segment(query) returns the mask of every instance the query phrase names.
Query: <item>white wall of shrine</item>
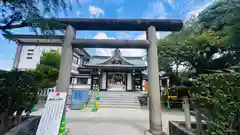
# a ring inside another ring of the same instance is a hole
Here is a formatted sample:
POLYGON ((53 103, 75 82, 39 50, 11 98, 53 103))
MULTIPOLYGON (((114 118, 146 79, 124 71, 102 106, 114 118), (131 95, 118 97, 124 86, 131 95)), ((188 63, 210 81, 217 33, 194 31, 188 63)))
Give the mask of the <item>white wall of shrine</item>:
POLYGON ((102 73, 101 84, 101 89, 107 89, 106 86, 107 76, 106 72, 104 72, 102 73))
POLYGON ((127 90, 132 90, 132 75, 133 74, 129 73, 127 75, 127 90))

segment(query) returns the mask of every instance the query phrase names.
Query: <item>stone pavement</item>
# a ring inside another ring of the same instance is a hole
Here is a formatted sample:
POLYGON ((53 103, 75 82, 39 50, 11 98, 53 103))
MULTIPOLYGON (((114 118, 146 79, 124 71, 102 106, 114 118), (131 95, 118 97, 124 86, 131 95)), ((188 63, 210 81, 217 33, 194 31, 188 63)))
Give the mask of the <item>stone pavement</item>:
MULTIPOLYGON (((68 135, 143 135, 143 132, 149 129, 149 121, 148 119, 149 115, 148 110, 144 109, 138 109, 116 108, 99 108, 101 109, 97 112, 83 112, 79 110, 69 110, 67 113, 67 121, 69 125, 70 130, 68 135)), ((164 111, 162 116, 163 120, 163 131, 168 134, 168 121, 170 120, 179 121, 183 121, 184 119, 184 113, 180 111, 174 110, 171 111, 164 111)), ((194 120, 194 118, 191 119, 194 120)))

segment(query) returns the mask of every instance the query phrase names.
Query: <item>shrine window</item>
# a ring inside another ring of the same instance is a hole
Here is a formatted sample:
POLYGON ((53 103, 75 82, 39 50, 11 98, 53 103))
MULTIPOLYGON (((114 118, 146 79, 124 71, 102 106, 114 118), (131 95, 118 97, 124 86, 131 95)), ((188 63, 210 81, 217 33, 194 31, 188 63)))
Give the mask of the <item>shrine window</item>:
POLYGON ((88 84, 88 78, 77 78, 77 84, 88 84))

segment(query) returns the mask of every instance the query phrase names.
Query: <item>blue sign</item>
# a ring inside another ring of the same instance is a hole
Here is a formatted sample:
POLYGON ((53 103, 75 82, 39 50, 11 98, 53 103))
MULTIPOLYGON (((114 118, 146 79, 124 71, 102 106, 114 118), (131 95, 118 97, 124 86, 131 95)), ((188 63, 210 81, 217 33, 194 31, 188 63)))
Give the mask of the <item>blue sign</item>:
POLYGON ((87 102, 88 98, 88 91, 82 90, 72 90, 72 102, 70 103, 75 104, 83 104, 81 103, 87 102))

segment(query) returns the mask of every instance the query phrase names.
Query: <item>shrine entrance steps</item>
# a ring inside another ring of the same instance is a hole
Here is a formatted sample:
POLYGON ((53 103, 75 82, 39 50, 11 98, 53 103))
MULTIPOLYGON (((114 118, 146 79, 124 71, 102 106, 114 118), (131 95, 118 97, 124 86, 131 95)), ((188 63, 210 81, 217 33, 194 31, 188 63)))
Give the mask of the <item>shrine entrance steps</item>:
POLYGON ((121 92, 126 91, 125 86, 122 84, 116 84, 110 83, 112 84, 108 84, 108 88, 107 91, 123 91, 121 92))
MULTIPOLYGON (((106 91, 104 92, 100 92, 99 109, 104 108, 141 108, 138 100, 138 96, 140 96, 140 93, 138 92, 129 92, 131 93, 125 92, 114 91, 108 92, 110 91, 106 91)), ((93 97, 88 104, 88 107, 93 107, 93 104, 94 106, 96 99, 95 101, 94 97, 93 97)))

